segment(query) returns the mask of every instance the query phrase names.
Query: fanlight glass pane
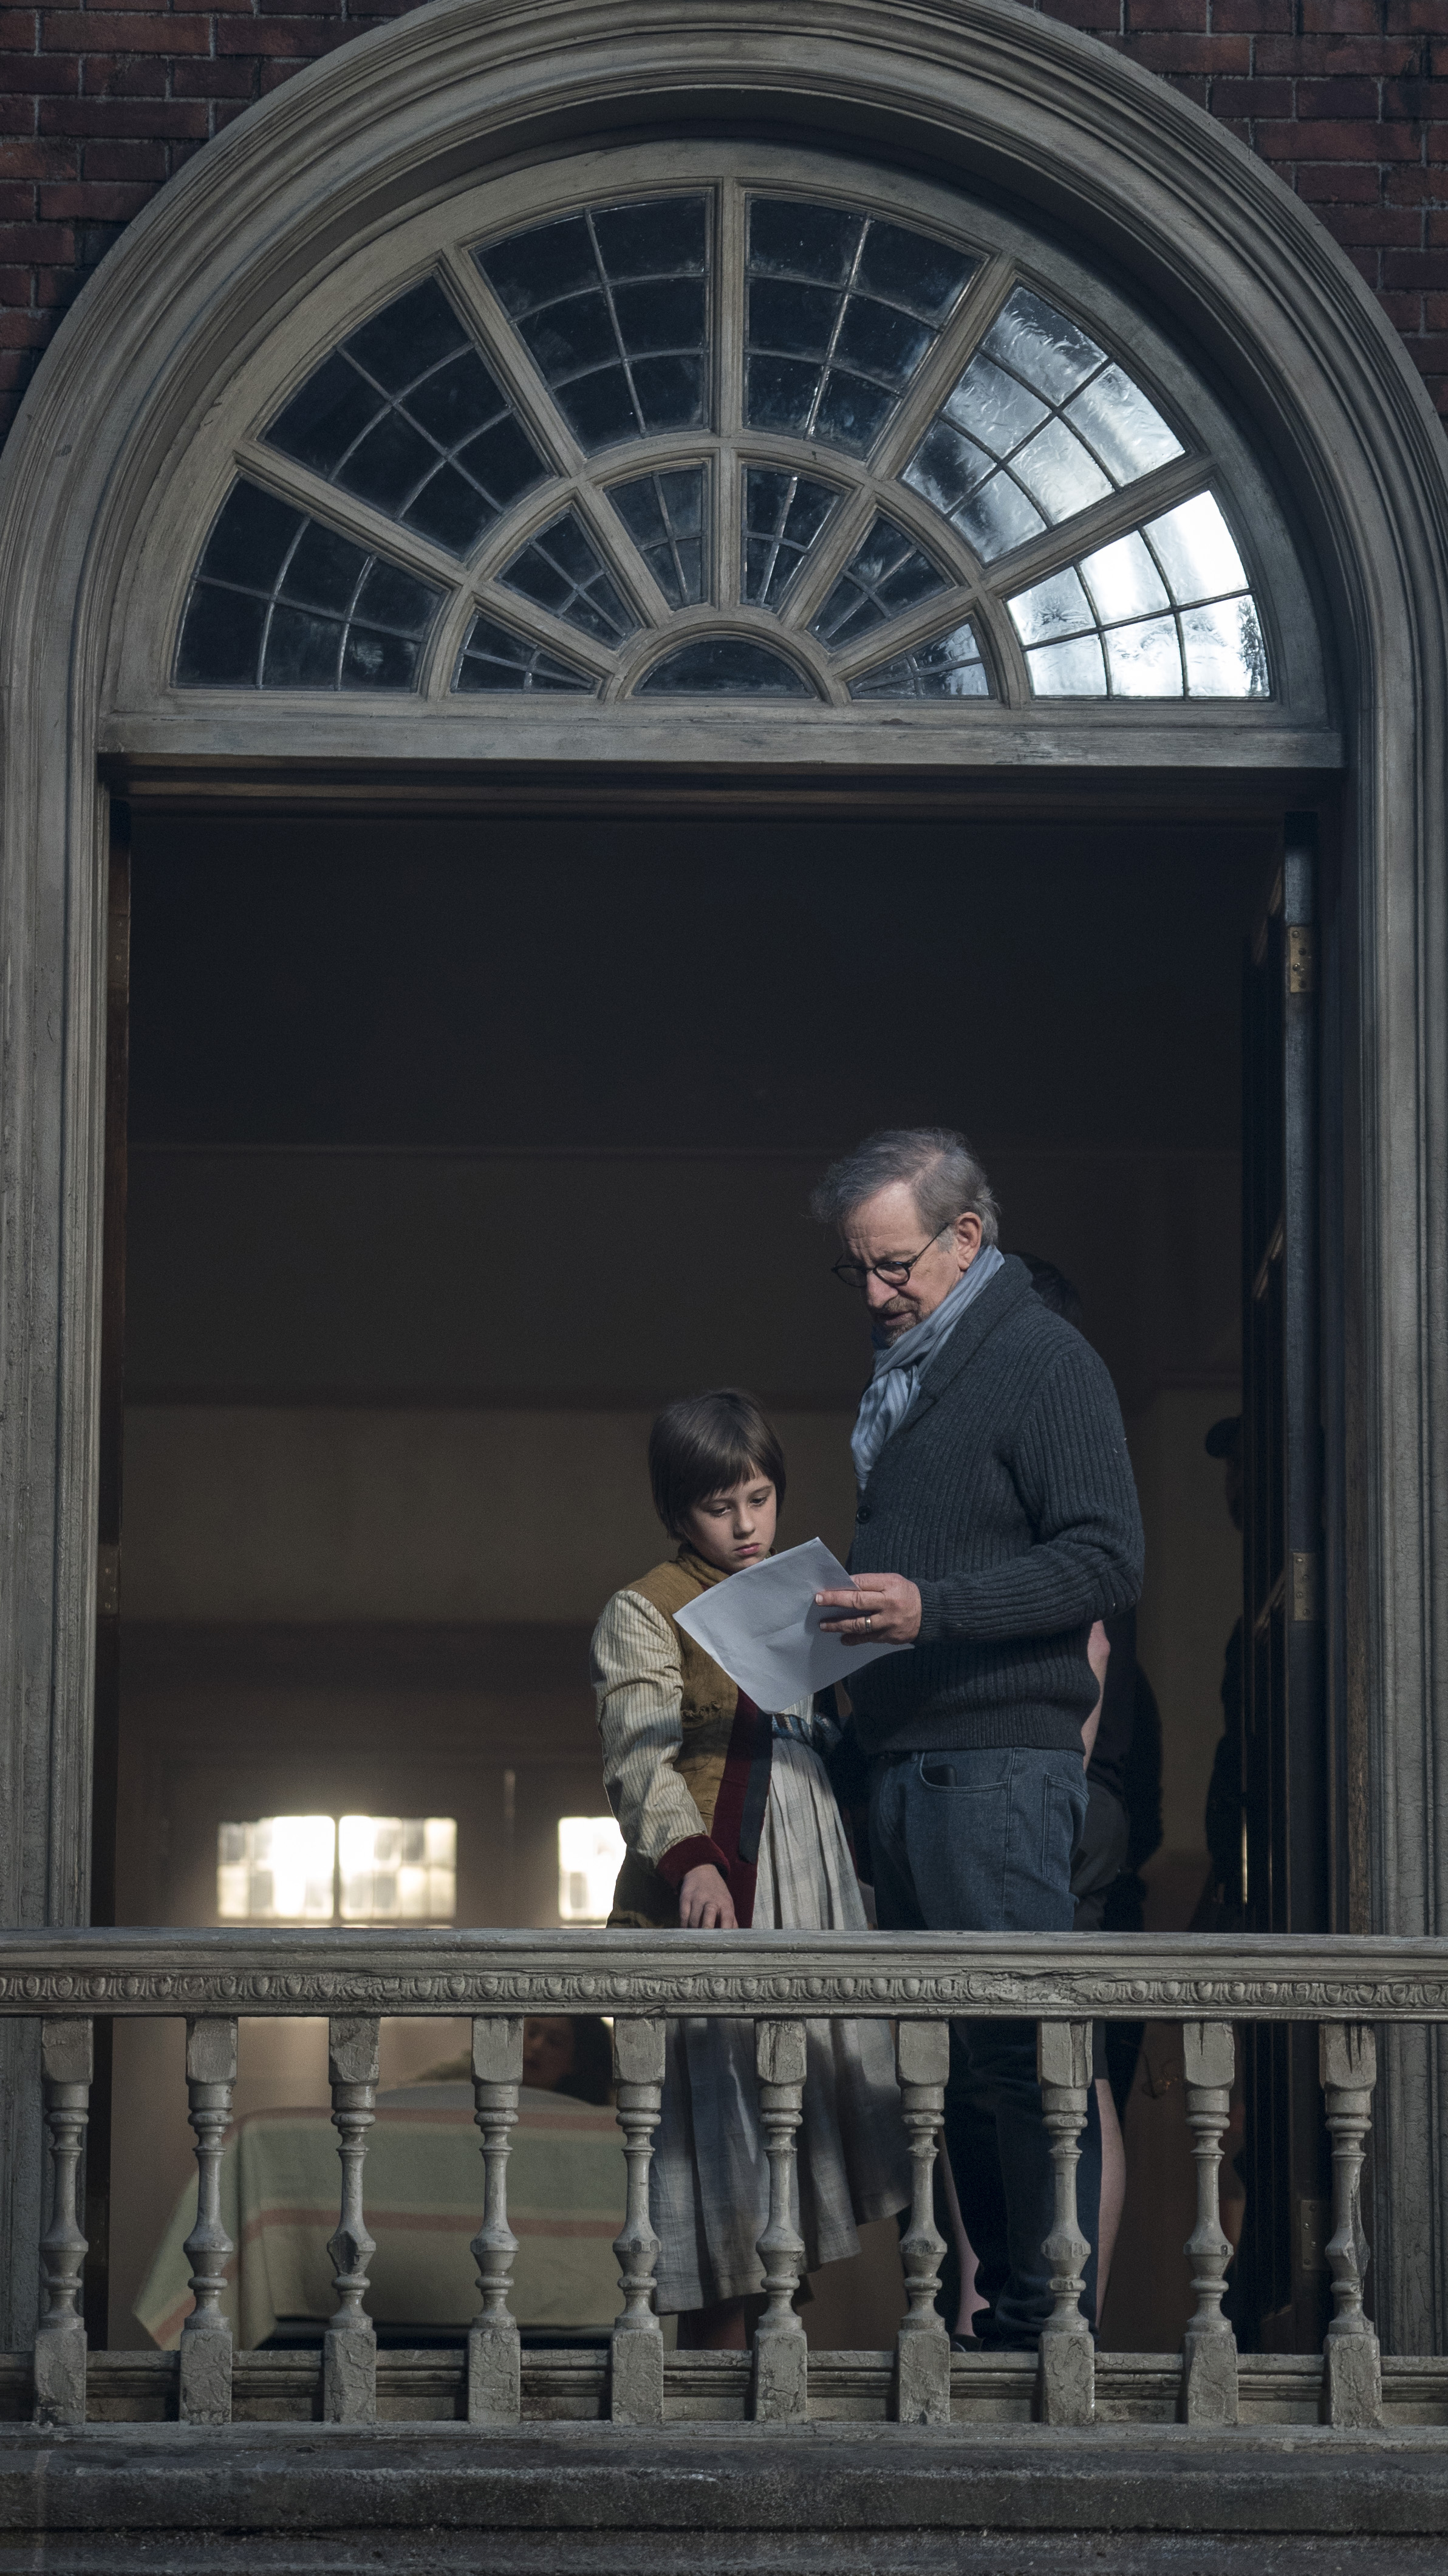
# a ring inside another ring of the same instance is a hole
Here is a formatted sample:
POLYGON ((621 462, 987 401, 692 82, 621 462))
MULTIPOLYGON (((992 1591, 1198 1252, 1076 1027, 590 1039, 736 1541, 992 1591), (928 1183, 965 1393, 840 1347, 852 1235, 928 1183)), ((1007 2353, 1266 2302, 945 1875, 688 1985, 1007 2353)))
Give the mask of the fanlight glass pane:
POLYGON ((1037 695, 1102 695, 1118 698, 1259 698, 1271 693, 1262 623, 1237 549, 1214 497, 1205 492, 1015 597, 1009 604, 1037 695), (1222 585, 1230 595, 1205 600, 1202 586, 1222 585))
POLYGON ((542 530, 509 562, 501 576, 503 584, 607 646, 617 645, 636 630, 638 621, 603 564, 577 513, 568 510, 542 530))
POLYGON ((451 1921, 456 1913, 456 1821, 450 1817, 398 1818, 354 1814, 341 1817, 337 1841, 342 1922, 451 1921))
POLYGON ((819 536, 838 497, 837 489, 820 481, 772 468, 750 467, 745 470, 741 573, 742 595, 747 602, 771 609, 777 609, 792 579, 819 536))
POLYGON ((655 665, 640 683, 636 695, 813 697, 816 693, 795 666, 774 649, 751 638, 721 636, 698 638, 684 645, 655 665))
POLYGON ((708 413, 709 208, 703 195, 680 195, 620 206, 593 208, 506 238, 474 254, 580 443, 588 454, 630 437, 701 426, 708 413))
POLYGON ((966 620, 947 634, 874 668, 849 685, 853 699, 900 698, 940 699, 990 696, 990 686, 973 626, 966 620))
POLYGON ((946 577, 907 533, 882 514, 830 592, 810 629, 823 642, 838 650, 884 621, 947 588, 946 577))
POLYGON ((213 527, 188 594, 177 653, 176 678, 182 686, 405 690, 415 686, 426 633, 441 597, 439 591, 248 481, 235 484, 213 527))
POLYGON ((849 208, 756 197, 749 207, 745 417, 750 428, 820 440, 861 456, 874 446, 962 293, 976 263, 969 256, 928 236, 849 208))
POLYGON ((572 693, 593 694, 596 683, 540 646, 515 634, 481 612, 473 620, 461 652, 453 685, 456 692, 572 693))
POLYGON ((1023 286, 1013 293, 904 469, 903 480, 941 511, 986 561, 993 560, 1048 526, 1061 523, 1183 451, 1180 442, 1140 388, 1069 318, 1023 286))
POLYGON ((341 344, 294 396, 266 433, 267 442, 456 554, 464 554, 520 495, 548 477, 549 469, 441 287, 430 278, 390 304, 341 344))
POLYGON ((701 465, 648 475, 610 488, 609 498, 673 609, 700 603, 708 595, 705 547, 705 470, 701 465))

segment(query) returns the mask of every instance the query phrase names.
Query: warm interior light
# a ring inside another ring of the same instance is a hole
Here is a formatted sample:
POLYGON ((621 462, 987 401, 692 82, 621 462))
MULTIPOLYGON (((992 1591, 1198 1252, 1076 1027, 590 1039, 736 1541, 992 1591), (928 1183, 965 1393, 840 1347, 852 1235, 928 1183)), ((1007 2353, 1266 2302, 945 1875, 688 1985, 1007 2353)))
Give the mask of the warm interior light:
POLYGON ((558 1821, 559 1917, 562 1923, 605 1922, 611 1909, 615 1883, 626 1851, 618 1824, 612 1815, 597 1817, 563 1817, 558 1821))
POLYGON ((296 1815, 265 1818, 245 1823, 223 1823, 218 1830, 217 1911, 222 1921, 268 1921, 329 1922, 333 1919, 336 1825, 332 1816, 296 1815))
POLYGON ((450 1921, 456 1913, 456 1822, 449 1818, 396 1818, 352 1814, 341 1817, 339 1835, 340 1913, 342 1921, 450 1921))
POLYGON ((355 1816, 325 1816, 284 1816, 221 1824, 218 1830, 217 1913, 222 1922, 286 1921, 308 1923, 353 1922, 451 1921, 456 1913, 456 1820, 452 1819, 355 1816))

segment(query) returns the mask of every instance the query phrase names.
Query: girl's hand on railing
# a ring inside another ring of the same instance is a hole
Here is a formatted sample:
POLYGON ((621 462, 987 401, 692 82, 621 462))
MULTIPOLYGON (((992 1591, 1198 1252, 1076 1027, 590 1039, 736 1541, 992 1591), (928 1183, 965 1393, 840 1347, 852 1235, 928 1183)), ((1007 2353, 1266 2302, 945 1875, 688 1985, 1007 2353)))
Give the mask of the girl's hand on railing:
POLYGON ((682 1928, 733 1930, 739 1928, 736 1912, 726 1881, 713 1864, 700 1864, 686 1872, 679 1889, 679 1919, 682 1928))

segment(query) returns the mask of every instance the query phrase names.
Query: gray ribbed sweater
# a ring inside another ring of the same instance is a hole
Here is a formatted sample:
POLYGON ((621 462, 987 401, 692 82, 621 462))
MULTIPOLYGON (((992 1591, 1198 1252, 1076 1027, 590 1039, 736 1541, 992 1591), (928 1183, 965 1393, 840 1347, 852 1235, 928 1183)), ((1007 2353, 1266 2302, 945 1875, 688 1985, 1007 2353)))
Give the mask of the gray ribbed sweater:
POLYGON ((913 1649, 865 1666, 849 1687, 860 1744, 867 1753, 1006 1747, 1075 1749, 1097 1691, 1085 1651, 1091 1621, 1128 1608, 1140 1593, 1143 1563, 1141 1523, 1119 1407, 1106 1366, 1079 1333, 1041 1304, 1023 1262, 1009 1257, 924 1371, 914 1407, 880 1453, 858 1511, 850 1570, 900 1572, 918 1584, 924 1605, 920 1636, 913 1649))

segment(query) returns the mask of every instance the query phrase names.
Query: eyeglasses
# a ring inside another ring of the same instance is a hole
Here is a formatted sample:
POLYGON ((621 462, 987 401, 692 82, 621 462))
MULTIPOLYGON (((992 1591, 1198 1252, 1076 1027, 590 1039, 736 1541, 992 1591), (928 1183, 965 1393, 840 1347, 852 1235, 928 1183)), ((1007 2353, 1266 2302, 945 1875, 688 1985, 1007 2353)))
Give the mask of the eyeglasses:
POLYGON ((914 1255, 903 1261, 889 1261, 867 1264, 845 1258, 832 1266, 833 1274, 851 1289, 862 1290, 868 1277, 874 1274, 888 1286, 898 1288, 905 1285, 916 1265, 940 1238, 934 1237, 914 1255))

